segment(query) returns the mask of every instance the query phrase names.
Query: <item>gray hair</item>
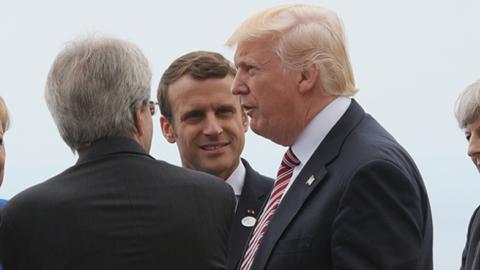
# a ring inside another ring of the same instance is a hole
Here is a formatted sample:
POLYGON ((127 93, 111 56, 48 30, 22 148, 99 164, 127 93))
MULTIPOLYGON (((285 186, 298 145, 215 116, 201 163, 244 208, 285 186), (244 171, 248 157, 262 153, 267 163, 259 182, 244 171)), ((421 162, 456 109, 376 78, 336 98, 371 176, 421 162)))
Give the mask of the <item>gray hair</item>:
POLYGON ((348 53, 342 22, 334 12, 321 7, 299 4, 288 4, 266 9, 254 15, 243 22, 227 41, 226 46, 234 46, 243 42, 269 36, 278 40, 275 50, 287 70, 294 70, 301 71, 313 64, 317 65, 320 71, 320 84, 325 94, 350 96, 355 94, 357 90, 355 84, 354 77, 348 53))
POLYGON ((48 75, 45 92, 45 96, 48 107, 63 139, 73 151, 84 147, 99 139, 110 136, 130 136, 136 132, 134 117, 135 110, 143 104, 147 104, 150 96, 151 72, 148 61, 139 48, 129 42, 113 38, 90 36, 89 37, 71 42, 61 51, 54 61, 48 75))
POLYGON ((9 114, 5 102, 1 96, 0 97, 0 122, 3 132, 4 132, 8 129, 10 121, 9 114))
POLYGON ((480 79, 469 86, 461 93, 457 99, 455 106, 455 116, 457 120, 458 124, 460 128, 466 128, 467 125, 477 120, 480 116, 480 79))

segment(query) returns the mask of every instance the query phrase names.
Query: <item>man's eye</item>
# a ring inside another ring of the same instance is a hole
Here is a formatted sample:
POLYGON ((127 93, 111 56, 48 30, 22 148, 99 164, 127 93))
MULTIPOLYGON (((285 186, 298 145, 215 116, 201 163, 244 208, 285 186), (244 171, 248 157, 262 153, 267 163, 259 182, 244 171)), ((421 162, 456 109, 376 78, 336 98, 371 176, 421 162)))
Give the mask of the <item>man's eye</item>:
POLYGON ((465 134, 466 140, 469 141, 471 137, 471 134, 465 134))
POLYGON ((223 109, 225 110, 221 110, 217 111, 217 115, 222 116, 229 116, 233 114, 234 112, 233 110, 227 109, 223 109))
POLYGON ((187 122, 195 122, 200 120, 203 116, 203 114, 198 112, 194 112, 187 114, 182 117, 182 121, 187 122))
POLYGON ((255 75, 257 71, 257 68, 253 66, 247 65, 246 68, 247 73, 251 76, 255 75))

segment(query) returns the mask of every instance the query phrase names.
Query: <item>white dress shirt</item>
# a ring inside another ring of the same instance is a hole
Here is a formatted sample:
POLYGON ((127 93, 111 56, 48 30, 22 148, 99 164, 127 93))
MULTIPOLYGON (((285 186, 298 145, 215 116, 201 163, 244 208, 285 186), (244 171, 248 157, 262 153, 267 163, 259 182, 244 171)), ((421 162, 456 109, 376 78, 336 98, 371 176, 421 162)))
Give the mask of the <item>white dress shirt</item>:
POLYGON ((245 182, 246 170, 241 160, 240 159, 238 167, 237 165, 237 167, 227 179, 226 182, 228 184, 232 187, 235 195, 238 199, 241 196, 243 187, 245 182))
POLYGON ((305 127, 291 147, 294 153, 300 161, 300 164, 294 168, 291 179, 285 191, 286 194, 298 175, 315 151, 333 127, 347 110, 351 102, 351 98, 349 97, 339 96, 329 104, 311 120, 309 124, 305 127))

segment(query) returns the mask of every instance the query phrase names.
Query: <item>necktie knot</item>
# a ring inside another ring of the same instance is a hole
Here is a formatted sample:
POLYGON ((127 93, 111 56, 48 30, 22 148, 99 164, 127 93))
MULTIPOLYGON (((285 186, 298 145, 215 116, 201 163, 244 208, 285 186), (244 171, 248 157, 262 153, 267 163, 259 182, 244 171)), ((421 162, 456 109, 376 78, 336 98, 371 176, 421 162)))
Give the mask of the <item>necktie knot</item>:
POLYGON ((299 165, 300 163, 300 161, 296 156, 293 151, 291 147, 290 146, 284 155, 283 160, 287 165, 288 163, 290 168, 291 166, 291 168, 299 165))
POLYGON ((288 149, 284 155, 277 176, 277 178, 282 174, 292 169, 300 164, 300 161, 293 152, 291 148, 288 148, 288 149))

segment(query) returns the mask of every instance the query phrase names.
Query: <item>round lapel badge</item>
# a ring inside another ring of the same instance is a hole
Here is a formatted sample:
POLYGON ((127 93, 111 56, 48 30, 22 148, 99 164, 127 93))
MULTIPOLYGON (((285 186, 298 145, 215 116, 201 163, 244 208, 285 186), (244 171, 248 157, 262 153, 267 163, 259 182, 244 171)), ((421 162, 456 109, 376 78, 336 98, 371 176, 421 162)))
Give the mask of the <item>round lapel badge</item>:
POLYGON ((241 222, 243 226, 248 227, 253 227, 256 223, 257 219, 251 216, 244 216, 246 217, 242 218, 241 222))

